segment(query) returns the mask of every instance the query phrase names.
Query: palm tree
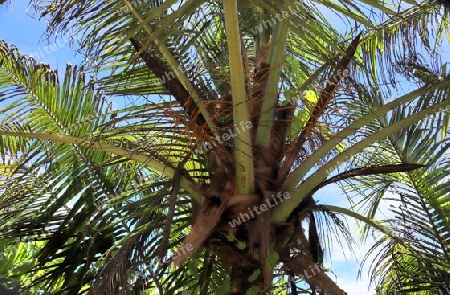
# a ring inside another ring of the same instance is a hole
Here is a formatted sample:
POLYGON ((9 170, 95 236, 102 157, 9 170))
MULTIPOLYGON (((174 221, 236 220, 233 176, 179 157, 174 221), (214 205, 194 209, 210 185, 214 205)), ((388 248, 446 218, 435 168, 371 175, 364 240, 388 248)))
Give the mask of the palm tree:
MULTIPOLYGON (((358 211, 369 212, 368 216, 373 217, 379 206, 385 201, 392 205, 391 218, 387 222, 395 237, 379 236, 377 241, 364 259, 371 261, 372 280, 377 282, 379 294, 448 294, 450 290, 449 280, 450 268, 449 250, 450 227, 449 218, 450 214, 449 189, 448 132, 446 128, 442 130, 435 129, 435 117, 420 124, 415 124, 387 137, 380 148, 391 157, 425 165, 425 167, 405 173, 401 182, 389 176, 382 179, 373 179, 363 178, 344 189, 348 192, 352 192, 353 188, 357 188, 358 194, 353 196, 357 198, 361 206, 358 211)), ((386 121, 379 120, 376 124, 384 128, 386 121)), ((404 107, 398 110, 407 114, 408 108, 404 107)), ((392 122, 398 120, 400 116, 391 118, 392 122)), ((448 110, 444 120, 448 120, 448 110)))
MULTIPOLYGON (((0 42, 0 94, 11 103, 2 109, 1 156, 14 156, 17 169, 0 198, 1 236, 14 242, 18 236, 45 242, 36 254, 32 286, 55 294, 150 294, 155 291, 161 294, 264 294, 289 289, 291 294, 299 294, 305 281, 313 294, 343 294, 343 290, 329 276, 323 262, 329 235, 342 236, 348 242, 352 238, 339 216, 348 215, 381 232, 386 253, 401 253, 400 257, 382 256, 375 274, 381 274, 381 288, 403 288, 423 265, 439 280, 422 287, 441 288, 447 266, 448 232, 445 198, 434 204, 432 195, 440 195, 445 188, 436 176, 442 170, 429 166, 445 155, 448 121, 447 106, 450 81, 445 70, 438 72, 420 63, 419 48, 428 54, 440 45, 443 30, 448 30, 447 13, 439 2, 399 3, 320 1, 322 12, 311 3, 292 1, 198 1, 88 1, 74 0, 49 2, 35 8, 49 20, 49 32, 82 33, 81 50, 90 61, 83 67, 68 65, 61 83, 57 72, 20 55, 16 47, 0 42), (374 220, 378 201, 367 214, 327 204, 318 204, 313 195, 325 185, 351 179, 366 185, 379 181, 386 188, 413 186, 420 194, 402 193, 402 201, 416 207, 406 207, 396 211, 399 217, 394 227, 374 220), (333 11, 356 24, 344 38, 323 14, 333 11), (414 90, 390 98, 398 77, 407 77, 420 84, 414 90), (135 103, 110 110, 106 96, 130 97, 135 103), (440 250, 420 252, 412 240, 430 246, 429 239, 439 238, 440 250), (407 216, 415 219, 414 227, 423 232, 420 238, 405 235, 407 216), (98 81, 84 78, 86 70, 113 70, 98 81), (410 259, 414 255, 415 269, 400 277, 398 285, 394 277, 410 259), (429 236, 427 227, 417 222, 424 213, 436 227, 429 236), (421 138, 428 138, 422 153, 410 150, 409 142, 418 146, 421 138), (430 190, 418 185, 429 180, 433 181, 430 190), (432 23, 434 36, 427 33, 432 23), (440 24, 432 22, 437 18, 444 18, 440 24), (433 260, 431 254, 444 254, 433 260)), ((440 60, 432 56, 433 65, 440 60)))
MULTIPOLYGON (((450 290, 449 279, 450 272, 449 243, 450 228, 449 219, 450 213, 448 181, 449 170, 448 157, 448 140, 436 143, 434 138, 442 136, 436 132, 427 132, 428 138, 423 138, 424 132, 421 126, 412 126, 390 137, 387 150, 395 157, 405 157, 418 163, 426 164, 429 168, 423 168, 409 172, 405 176, 400 185, 384 186, 372 181, 366 182, 358 188, 367 192, 365 201, 370 204, 367 212, 373 212, 386 195, 392 195, 389 202, 397 204, 392 210, 393 216, 389 222, 396 239, 381 236, 366 257, 368 260, 371 254, 375 254, 377 258, 371 264, 373 281, 377 281, 381 294, 448 294, 450 290), (406 135, 406 141, 397 139, 406 135), (375 185, 369 189, 370 182, 375 185)), ((430 119, 427 124, 433 124, 430 119)), ((388 178, 385 183, 390 183, 388 178)))

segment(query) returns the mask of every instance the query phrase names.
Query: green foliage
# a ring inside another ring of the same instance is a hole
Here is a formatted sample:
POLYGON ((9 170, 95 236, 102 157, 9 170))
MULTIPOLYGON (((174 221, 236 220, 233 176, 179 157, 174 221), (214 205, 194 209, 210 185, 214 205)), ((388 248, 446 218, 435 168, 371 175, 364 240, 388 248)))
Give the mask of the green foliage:
MULTIPOLYGON (((448 135, 449 115, 442 110, 450 105, 448 69, 435 56, 448 29, 448 11, 435 1, 398 3, 377 1, 240 1, 95 1, 71 0, 39 2, 36 12, 49 19, 48 33, 80 32, 82 49, 91 63, 80 66, 67 65, 62 74, 21 55, 16 47, 0 40, 0 155, 3 159, 0 198, 0 240, 5 249, 0 264, 0 278, 9 286, 31 294, 40 290, 52 294, 176 294, 228 294, 231 282, 225 260, 230 257, 219 253, 217 241, 235 250, 242 264, 245 256, 257 259, 252 243, 240 231, 223 233, 223 220, 216 220, 222 236, 200 241, 201 246, 188 263, 173 269, 161 257, 175 252, 183 239, 193 230, 195 208, 229 191, 227 181, 235 177, 231 196, 266 192, 270 187, 293 195, 268 213, 267 218, 283 225, 294 210, 304 219, 295 221, 296 229, 302 231, 301 221, 315 213, 326 221, 318 229, 321 243, 313 245, 330 249, 330 240, 340 237, 350 244, 352 239, 338 214, 345 214, 365 222, 364 234, 375 228, 380 234, 371 275, 381 294, 399 292, 428 295, 445 287, 450 269, 449 244, 450 237, 448 135), (323 185, 352 178, 344 189, 358 206, 352 210, 315 203, 314 194, 323 185), (349 87, 336 89, 328 103, 317 85, 323 85, 346 56, 349 43, 362 31, 355 53, 349 59, 350 76, 336 83, 349 87), (211 142, 232 126, 248 120, 258 123, 226 144, 204 154, 192 154, 204 141, 211 142), (425 166, 415 171, 364 174, 358 169, 419 162, 425 166), (375 220, 388 195, 397 202, 389 222, 375 220), (393 95, 398 80, 410 79, 408 87, 425 86, 404 95, 393 95), (281 151, 274 167, 266 167, 266 148, 279 145, 281 151), (329 16, 335 14, 354 25, 342 34, 329 16), (252 186, 268 179, 274 182, 254 193, 252 186), (285 138, 275 138, 279 131, 280 121, 286 124, 285 138), (417 53, 432 55, 431 67, 417 53), (284 107, 293 109, 292 116, 281 117, 284 107), (131 106, 124 106, 125 95, 135 100, 131 106), (278 22, 275 17, 284 11, 289 16, 278 22), (103 78, 85 77, 100 70, 103 78), (217 177, 222 186, 210 187, 217 177), (111 98, 120 102, 112 109, 111 98), (267 75, 269 84, 259 84, 267 75), (306 127, 312 129, 302 140, 306 127), (23 237, 34 242, 17 242, 23 237), (266 64, 271 71, 260 71, 266 64), (275 20, 268 28, 264 22, 275 20), (261 171, 271 174, 259 177, 261 171)), ((287 263, 299 246, 287 235, 283 237, 283 251, 270 251, 264 262, 274 273, 287 274, 287 263)), ((256 268, 248 279, 251 284, 262 279, 262 269, 256 268)), ((259 294, 262 288, 253 286, 245 294, 259 294)), ((284 288, 283 279, 273 281, 274 288, 284 288)))
MULTIPOLYGON (((20 291, 20 294, 29 295, 37 294, 45 289, 45 284, 31 285, 36 278, 32 271, 38 264, 37 253, 41 250, 45 243, 41 241, 23 241, 11 239, 8 240, 3 240, 0 245, 3 250, 0 253, 0 285, 8 289, 20 291)), ((52 286, 51 292, 56 292, 61 288, 61 284, 56 284, 52 286)), ((37 274, 39 277, 40 273, 37 274)))
POLYGON ((253 282, 254 281, 261 275, 261 271, 260 269, 256 269, 249 278, 248 277, 249 282, 253 282))
POLYGON ((273 251, 267 256, 266 261, 266 262, 269 268, 273 270, 275 269, 275 267, 279 261, 279 254, 277 252, 273 251))

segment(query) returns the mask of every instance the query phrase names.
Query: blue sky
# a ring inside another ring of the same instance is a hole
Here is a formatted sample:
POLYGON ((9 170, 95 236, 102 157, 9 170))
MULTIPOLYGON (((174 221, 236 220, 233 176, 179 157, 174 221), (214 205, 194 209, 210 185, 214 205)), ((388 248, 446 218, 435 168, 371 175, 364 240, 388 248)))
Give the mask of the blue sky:
POLYGON ((15 44, 23 55, 33 55, 37 61, 50 64, 51 68, 56 69, 60 72, 65 69, 65 65, 69 62, 73 64, 80 63, 81 59, 80 55, 76 56, 73 48, 71 51, 68 41, 68 36, 60 36, 57 38, 51 38, 50 44, 46 41, 45 32, 45 19, 39 20, 38 17, 31 17, 33 10, 27 11, 27 1, 13 1, 13 3, 8 5, 0 5, 0 38, 11 44, 15 44))
MULTIPOLYGON (((45 21, 37 18, 33 18, 28 15, 33 13, 32 11, 26 12, 27 8, 26 1, 13 1, 13 4, 7 5, 0 5, 0 38, 11 44, 15 44, 23 55, 34 55, 38 61, 48 63, 54 69, 58 69, 59 74, 64 71, 65 64, 69 62, 73 64, 80 63, 82 58, 74 53, 74 49, 69 47, 67 41, 67 37, 52 38, 50 45, 45 39, 45 21)), ((327 265, 333 270, 334 274, 332 277, 337 279, 338 284, 351 295, 374 294, 368 291, 368 278, 367 271, 364 272, 360 281, 357 281, 357 275, 359 268, 359 263, 368 248, 364 246, 355 249, 356 257, 353 257, 347 249, 343 249, 338 243, 335 242, 331 256, 332 263, 327 265)), ((339 206, 348 207, 348 203, 345 197, 337 186, 331 186, 323 189, 318 193, 317 198, 322 203, 332 203, 339 206)), ((358 239, 357 235, 358 230, 354 221, 349 223, 355 233, 355 239, 358 239)), ((329 255, 326 260, 330 261, 329 255)))

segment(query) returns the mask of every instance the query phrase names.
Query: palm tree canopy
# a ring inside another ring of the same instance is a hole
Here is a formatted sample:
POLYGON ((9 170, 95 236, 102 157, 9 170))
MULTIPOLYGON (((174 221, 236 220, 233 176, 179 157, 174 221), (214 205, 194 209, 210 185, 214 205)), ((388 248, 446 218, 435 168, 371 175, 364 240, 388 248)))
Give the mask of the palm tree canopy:
MULTIPOLYGON (((69 33, 80 37, 80 51, 87 59, 82 66, 67 65, 64 75, 19 53, 18 49, 0 39, 0 98, 5 104, 1 111, 0 153, 7 164, 0 199, 0 235, 6 244, 17 245, 19 238, 26 238, 32 254, 20 270, 12 272, 31 290, 42 290, 54 294, 173 294, 184 291, 194 294, 262 294, 271 290, 299 294, 305 281, 312 292, 343 293, 322 263, 331 240, 340 238, 351 245, 352 236, 343 223, 342 214, 364 222, 366 234, 375 229, 380 237, 372 250, 381 249, 371 268, 380 292, 435 292, 446 289, 450 267, 449 245, 448 140, 450 78, 440 52, 448 40, 448 6, 436 1, 383 3, 376 1, 259 1, 241 0, 93 1, 73 0, 33 3, 36 13, 47 19, 49 34, 69 33), (323 186, 342 181, 351 201, 359 204, 350 210, 333 205, 317 203, 313 195, 323 186), (390 222, 375 221, 375 215, 387 192, 394 194, 399 205, 390 222), (133 104, 110 108, 110 98, 134 100, 133 104), (349 29, 343 33, 328 15, 339 16, 349 29), (316 269, 314 276, 304 276, 310 269, 316 269), (402 90, 406 85, 414 90, 402 90)), ((23 248, 13 249, 14 254, 26 252, 23 248)))

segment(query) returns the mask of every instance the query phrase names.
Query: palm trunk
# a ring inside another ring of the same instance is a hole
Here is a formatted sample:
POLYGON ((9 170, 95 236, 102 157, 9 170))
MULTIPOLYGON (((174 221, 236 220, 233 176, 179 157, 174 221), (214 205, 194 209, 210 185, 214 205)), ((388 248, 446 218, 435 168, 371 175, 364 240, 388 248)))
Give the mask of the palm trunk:
POLYGON ((325 292, 325 294, 334 295, 346 295, 347 293, 343 290, 321 269, 306 255, 298 255, 298 256, 286 262, 286 265, 294 272, 298 275, 302 276, 309 285, 313 288, 315 288, 325 292))
POLYGON ((314 260, 309 249, 309 243, 301 228, 297 228, 292 238, 293 243, 289 246, 300 251, 298 254, 290 257, 283 260, 284 265, 292 272, 301 277, 309 284, 312 289, 320 290, 328 295, 346 295, 347 293, 338 286, 320 267, 314 260))

